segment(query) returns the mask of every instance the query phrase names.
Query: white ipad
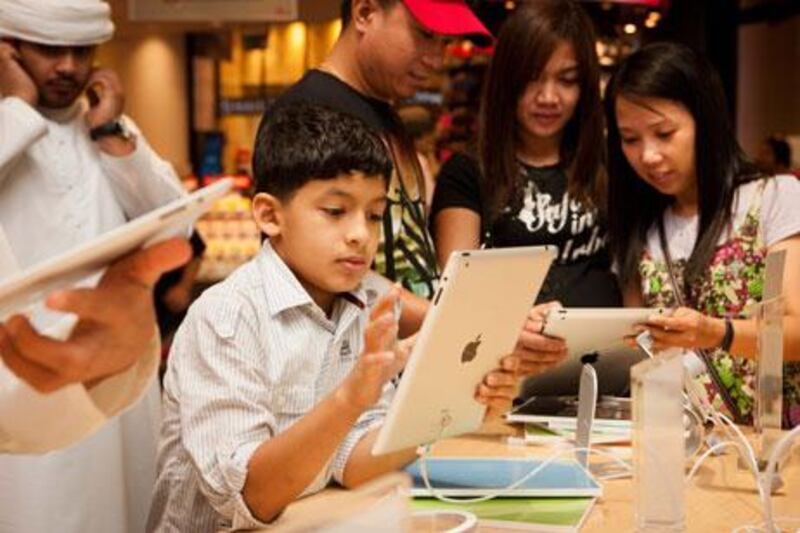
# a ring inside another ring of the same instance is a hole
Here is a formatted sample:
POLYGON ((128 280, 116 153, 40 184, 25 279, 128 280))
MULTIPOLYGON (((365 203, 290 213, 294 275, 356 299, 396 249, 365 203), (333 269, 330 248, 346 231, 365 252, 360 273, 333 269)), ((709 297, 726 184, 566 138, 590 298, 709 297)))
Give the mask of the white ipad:
POLYGON ((142 247, 184 233, 195 220, 212 206, 214 202, 230 191, 233 185, 233 179, 224 179, 173 201, 60 255, 39 263, 0 281, 0 321, 14 313, 23 312, 31 305, 44 299, 49 293, 69 286, 99 271, 117 259, 142 247))
POLYGON ((635 326, 646 322, 649 317, 656 314, 669 314, 670 310, 659 308, 558 308, 550 310, 546 316, 543 333, 549 336, 560 338, 565 340, 571 356, 579 357, 583 355, 607 349, 611 347, 621 345, 624 337, 636 334, 635 326))
POLYGON ((499 359, 511 353, 555 255, 554 247, 521 247, 473 251, 455 251, 450 257, 441 278, 441 284, 427 314, 384 424, 380 431, 372 451, 376 455, 432 442, 441 438, 462 434, 479 429, 486 408, 473 399, 476 388, 486 374, 498 365, 499 359))

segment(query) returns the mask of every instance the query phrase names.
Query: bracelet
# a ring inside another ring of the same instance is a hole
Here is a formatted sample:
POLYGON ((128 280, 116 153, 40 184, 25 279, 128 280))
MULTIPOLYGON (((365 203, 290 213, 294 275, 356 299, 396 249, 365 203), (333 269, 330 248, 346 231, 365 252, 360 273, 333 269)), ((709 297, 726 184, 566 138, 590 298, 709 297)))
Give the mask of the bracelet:
POLYGON ((720 349, 726 352, 729 352, 734 339, 734 330, 732 320, 727 317, 724 319, 725 327, 725 331, 722 339, 718 347, 720 349))

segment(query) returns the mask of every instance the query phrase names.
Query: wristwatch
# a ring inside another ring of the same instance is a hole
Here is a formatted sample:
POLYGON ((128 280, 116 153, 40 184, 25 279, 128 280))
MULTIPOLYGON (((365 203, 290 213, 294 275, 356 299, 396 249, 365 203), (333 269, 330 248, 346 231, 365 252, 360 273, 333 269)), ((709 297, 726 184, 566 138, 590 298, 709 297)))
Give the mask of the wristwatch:
POLYGON ((726 352, 729 352, 734 339, 734 330, 732 320, 727 317, 724 320, 725 330, 723 338, 718 348, 719 348, 726 352))
POLYGON ((89 133, 91 140, 95 141, 108 136, 118 136, 125 140, 130 140, 133 138, 133 134, 123 121, 118 119, 103 124, 91 129, 89 133))

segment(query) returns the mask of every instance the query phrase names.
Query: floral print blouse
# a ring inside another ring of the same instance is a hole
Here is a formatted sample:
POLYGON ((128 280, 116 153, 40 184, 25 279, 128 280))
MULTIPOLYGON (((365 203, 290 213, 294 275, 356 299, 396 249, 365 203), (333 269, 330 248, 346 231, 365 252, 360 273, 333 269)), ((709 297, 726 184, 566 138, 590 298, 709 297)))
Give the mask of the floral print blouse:
MULTIPOLYGON (((712 317, 745 318, 744 310, 748 305, 760 302, 762 298, 767 247, 764 243, 761 221, 761 201, 764 182, 759 187, 759 193, 754 195, 743 221, 732 228, 724 242, 718 245, 701 284, 691 287, 690 301, 697 310, 712 317)), ((738 357, 717 348, 711 355, 722 382, 728 389, 740 412, 748 423, 752 423, 756 370, 755 360, 738 357)), ((639 266, 645 305, 649 307, 676 307, 677 303, 666 264, 663 259, 655 259, 650 250, 646 248, 639 266)), ((783 424, 785 428, 800 424, 800 363, 784 363, 784 387, 783 424)), ((723 403, 707 375, 703 375, 702 380, 712 402, 718 409, 723 403)), ((686 259, 673 260, 673 269, 677 282, 682 285, 686 259)))

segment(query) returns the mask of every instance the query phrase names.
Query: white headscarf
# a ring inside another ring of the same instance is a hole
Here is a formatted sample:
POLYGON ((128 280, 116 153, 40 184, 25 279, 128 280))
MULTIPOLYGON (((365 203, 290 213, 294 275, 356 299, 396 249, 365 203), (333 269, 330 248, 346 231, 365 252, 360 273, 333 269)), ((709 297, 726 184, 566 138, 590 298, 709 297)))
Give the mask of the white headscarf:
POLYGON ((100 0, 0 0, 0 37, 8 37, 40 44, 59 46, 84 46, 100 44, 110 39, 114 31, 114 25, 110 17, 110 8, 107 2, 100 0))

